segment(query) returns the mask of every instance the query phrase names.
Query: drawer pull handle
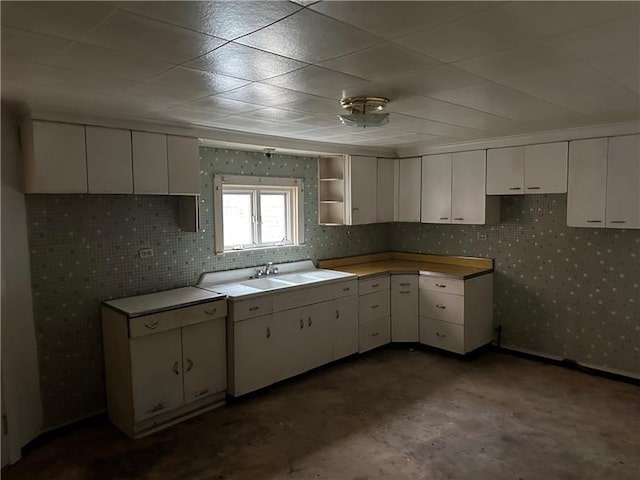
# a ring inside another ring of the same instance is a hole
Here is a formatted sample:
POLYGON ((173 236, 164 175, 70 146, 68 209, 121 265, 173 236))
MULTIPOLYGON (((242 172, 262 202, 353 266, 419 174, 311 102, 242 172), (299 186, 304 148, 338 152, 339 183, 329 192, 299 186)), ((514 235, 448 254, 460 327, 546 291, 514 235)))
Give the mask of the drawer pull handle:
POLYGON ((441 334, 437 332, 436 331, 436 336, 440 338, 446 338, 446 335, 445 334, 441 334))
POLYGON ((152 408, 147 411, 147 413, 154 413, 162 410, 166 408, 164 404, 162 403, 157 403, 159 404, 155 404, 152 408))
POLYGON ((448 217, 441 217, 438 219, 443 220, 447 220, 450 218, 448 217))
POLYGON ((173 366, 173 371, 175 375, 179 375, 180 374, 179 367, 179 363, 176 361, 173 366))
POLYGON ((379 285, 377 282, 376 284, 372 284, 371 287, 371 288, 375 288, 379 287, 379 285))
POLYGON ((210 315, 214 315, 216 313, 217 309, 218 308, 215 308, 211 310, 204 310, 205 314, 210 315))
POLYGON ((194 394, 194 398, 195 396, 197 398, 207 394, 208 393, 210 389, 205 389, 200 391, 199 391, 194 394))
POLYGON ((309 327, 312 326, 312 318, 310 317, 308 317, 308 325, 309 327))
POLYGON ((521 187, 509 187, 509 190, 521 190, 521 187))
POLYGON ((445 305, 436 304, 436 306, 435 304, 436 308, 443 310, 447 308, 446 307, 445 305))
POLYGON ((375 304, 377 305, 372 305, 371 308, 374 309, 379 308, 379 304, 375 304))
POLYGON ((534 187, 527 187, 527 189, 532 190, 538 190, 542 187, 536 186, 532 186, 534 187))
POLYGON ((339 310, 336 310, 336 314, 335 318, 338 319, 340 318, 340 315, 339 310))
POLYGON ((454 220, 460 221, 464 220, 464 217, 454 217, 454 220))
POLYGON ((258 306, 255 306, 251 307, 247 310, 251 311, 255 311, 259 310, 260 307, 258 306))
POLYGON ((441 288, 446 288, 446 284, 442 284, 436 283, 435 286, 441 288))
POLYGON ((600 220, 587 220, 587 223, 602 223, 602 221, 600 220))
POLYGON ((266 330, 266 338, 270 338, 271 334, 271 332, 270 327, 267 327, 266 330))
POLYGON ((623 224, 627 222, 623 220, 613 220, 608 223, 615 224, 623 224))
POLYGON ((346 287, 341 290, 344 292, 346 292, 351 290, 351 289, 350 287, 346 287))
POLYGON ((359 211, 359 208, 358 207, 354 207, 353 209, 352 207, 352 211, 359 211))
POLYGON ((304 328, 304 320, 301 318, 299 321, 299 328, 302 329, 304 328))
POLYGON ((187 365, 186 372, 188 372, 192 370, 194 364, 192 360, 188 358, 187 359, 187 365))
POLYGON ((159 321, 156 321, 151 323, 145 324, 145 327, 152 330, 156 329, 159 325, 159 321))
POLYGON ((398 293, 403 294, 409 294, 412 292, 408 291, 401 291, 398 293))
POLYGON ((379 332, 375 332, 370 335, 374 337, 376 336, 379 336, 379 332))
POLYGON ((410 283, 399 283, 399 286, 405 287, 410 286, 410 283))

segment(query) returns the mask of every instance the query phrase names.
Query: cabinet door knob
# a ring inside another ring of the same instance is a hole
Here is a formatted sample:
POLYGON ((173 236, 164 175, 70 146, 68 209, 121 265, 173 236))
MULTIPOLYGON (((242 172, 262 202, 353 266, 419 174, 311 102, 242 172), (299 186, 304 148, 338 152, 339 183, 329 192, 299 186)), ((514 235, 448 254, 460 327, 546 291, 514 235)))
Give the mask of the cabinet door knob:
POLYGON ((340 315, 339 310, 336 310, 336 314, 335 318, 338 319, 339 319, 340 315))
POLYGON ((412 292, 409 291, 399 291, 400 294, 408 294, 412 292))
POLYGON ((179 367, 179 363, 176 361, 173 366, 173 371, 175 375, 179 375, 180 374, 179 367))
POLYGON ((533 186, 531 187, 527 187, 527 189, 532 190, 538 190, 542 188, 538 186, 533 186))
POLYGON ((447 220, 450 218, 448 217, 441 217, 438 219, 443 220, 447 220))
POLYGON ((145 324, 145 326, 146 328, 154 330, 155 329, 159 326, 159 321, 156 321, 151 323, 145 324))
POLYGON ((352 207, 352 211, 359 211, 359 208, 358 207, 354 207, 353 209, 352 207))
POLYGON ((509 190, 521 190, 521 187, 509 187, 509 190))
POLYGON ((374 337, 376 336, 379 336, 379 332, 375 332, 370 335, 374 337))
POLYGON ((372 284, 371 287, 371 288, 375 288, 379 287, 379 285, 377 282, 376 284, 372 284))
POLYGON ((602 223, 602 221, 600 220, 587 220, 587 223, 602 223))
POLYGON ((147 413, 154 413, 163 410, 165 407, 166 406, 162 403, 156 403, 152 408, 147 411, 147 413))
POLYGON ((216 313, 217 309, 218 308, 215 308, 211 310, 205 310, 205 314, 210 315, 214 315, 216 313))
POLYGON ((464 217, 455 217, 454 220, 460 221, 464 220, 464 217))
POLYGON ((446 284, 442 284, 436 283, 435 286, 441 288, 446 288, 446 284))
POLYGON ((303 329, 304 325, 304 320, 301 318, 299 321, 299 328, 302 329, 303 329))
POLYGON ((402 287, 410 286, 410 283, 399 283, 399 286, 404 286, 402 287))
POLYGON ((312 318, 310 317, 308 317, 308 325, 309 327, 312 326, 312 318))
POLYGON ((254 307, 251 307, 247 310, 252 311, 256 311, 261 307, 257 306, 252 306, 254 307))
POLYGON ((207 394, 209 391, 209 389, 206 389, 199 391, 194 394, 194 397, 197 398, 207 394))
POLYGON ((267 327, 266 330, 266 338, 270 338, 271 334, 271 331, 269 327, 267 327))
POLYGON ((627 222, 623 220, 622 220, 612 220, 608 223, 615 224, 623 224, 627 222))
POLYGON ((444 310, 445 308, 446 310, 446 306, 438 304, 434 305, 436 306, 436 308, 444 310))
POLYGON ((436 336, 440 338, 446 338, 446 335, 445 334, 441 334, 437 332, 436 331, 436 336))
POLYGON ((194 365, 194 364, 192 360, 188 358, 187 359, 187 363, 186 372, 190 372, 194 365))
POLYGON ((372 309, 376 309, 379 308, 379 304, 376 304, 371 306, 372 309))
POLYGON ((344 292, 350 291, 351 288, 350 287, 346 287, 341 290, 344 292))

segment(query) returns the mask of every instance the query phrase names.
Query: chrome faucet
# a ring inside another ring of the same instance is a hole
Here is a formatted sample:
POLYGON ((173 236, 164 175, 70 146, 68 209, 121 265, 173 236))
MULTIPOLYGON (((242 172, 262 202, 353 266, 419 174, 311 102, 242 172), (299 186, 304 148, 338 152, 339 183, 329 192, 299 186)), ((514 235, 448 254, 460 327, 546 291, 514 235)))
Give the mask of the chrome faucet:
POLYGON ((263 269, 258 268, 256 272, 256 277, 260 277, 264 275, 273 275, 278 273, 278 267, 274 267, 272 262, 268 262, 263 268, 263 269))

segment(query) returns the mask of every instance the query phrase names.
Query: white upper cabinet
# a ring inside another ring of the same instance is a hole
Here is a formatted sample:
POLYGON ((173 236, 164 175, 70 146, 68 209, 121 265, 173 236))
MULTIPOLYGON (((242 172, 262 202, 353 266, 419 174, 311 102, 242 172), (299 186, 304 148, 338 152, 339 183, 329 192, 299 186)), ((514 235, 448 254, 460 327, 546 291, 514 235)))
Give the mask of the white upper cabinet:
POLYGON ((169 194, 182 195, 200 195, 200 163, 198 139, 197 138, 167 135, 167 151, 169 186, 169 194))
POLYGON ((525 152, 524 159, 524 173, 525 193, 547 194, 548 193, 567 193, 567 187, 568 142, 558 142, 546 144, 529 145, 524 148, 525 152))
POLYGON ((421 218, 421 177, 422 159, 419 157, 401 159, 397 161, 396 189, 397 193, 397 200, 394 215, 394 220, 402 222, 420 222, 421 218))
POLYGON ((499 197, 486 197, 486 150, 453 153, 452 157, 452 183, 451 223, 464 224, 478 224, 493 223, 499 220, 499 197))
POLYGON ((133 182, 131 140, 131 130, 86 126, 86 152, 88 187, 88 192, 109 194, 118 193, 122 194, 133 193, 133 182))
POLYGON ((376 223, 377 215, 377 160, 375 157, 355 156, 351 156, 349 160, 350 166, 348 170, 350 176, 348 184, 351 214, 351 225, 366 224, 376 223))
POLYGON ((628 135, 630 136, 613 137, 608 140, 608 154, 606 200, 606 226, 612 228, 640 228, 640 135, 628 135))
POLYGON ((377 223, 383 223, 392 222, 394 219, 394 171, 396 160, 387 158, 377 158, 377 223))
POLYGON ((421 223, 451 223, 451 200, 452 158, 452 154, 446 153, 447 154, 430 155, 422 157, 422 167, 421 176, 422 180, 421 195, 421 223))
POLYGON ((554 193, 565 193, 567 189, 567 174, 568 142, 563 142, 492 149, 487 150, 487 183, 486 187, 488 195, 509 195, 526 193, 531 194, 554 193))
POLYGON ((607 166, 607 148, 608 140, 605 138, 574 141, 570 142, 568 172, 567 219, 567 225, 575 227, 605 227, 605 213, 607 166))
POLYGON ((134 184, 134 194, 168 194, 167 136, 163 134, 134 131, 132 131, 133 184, 134 184))
POLYGON ((85 129, 84 125, 40 121, 25 122, 21 127, 22 146, 25 163, 25 185, 27 193, 87 193, 87 179, 85 137, 85 129))
POLYGON ((520 194, 524 193, 524 169, 525 165, 524 154, 525 156, 524 147, 510 147, 506 148, 490 149, 487 152, 487 180, 486 191, 487 195, 497 195, 520 194))

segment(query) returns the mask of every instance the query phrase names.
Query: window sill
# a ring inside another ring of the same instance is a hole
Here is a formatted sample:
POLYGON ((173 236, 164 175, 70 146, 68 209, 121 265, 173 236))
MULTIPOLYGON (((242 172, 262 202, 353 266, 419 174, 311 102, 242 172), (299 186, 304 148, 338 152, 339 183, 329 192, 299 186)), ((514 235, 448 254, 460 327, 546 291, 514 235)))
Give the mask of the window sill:
POLYGON ((283 245, 276 245, 257 247, 250 247, 242 249, 235 249, 225 250, 221 252, 217 252, 216 255, 237 254, 245 253, 250 252, 258 252, 274 250, 281 249, 289 249, 299 247, 303 247, 307 245, 303 244, 285 244, 283 245))

